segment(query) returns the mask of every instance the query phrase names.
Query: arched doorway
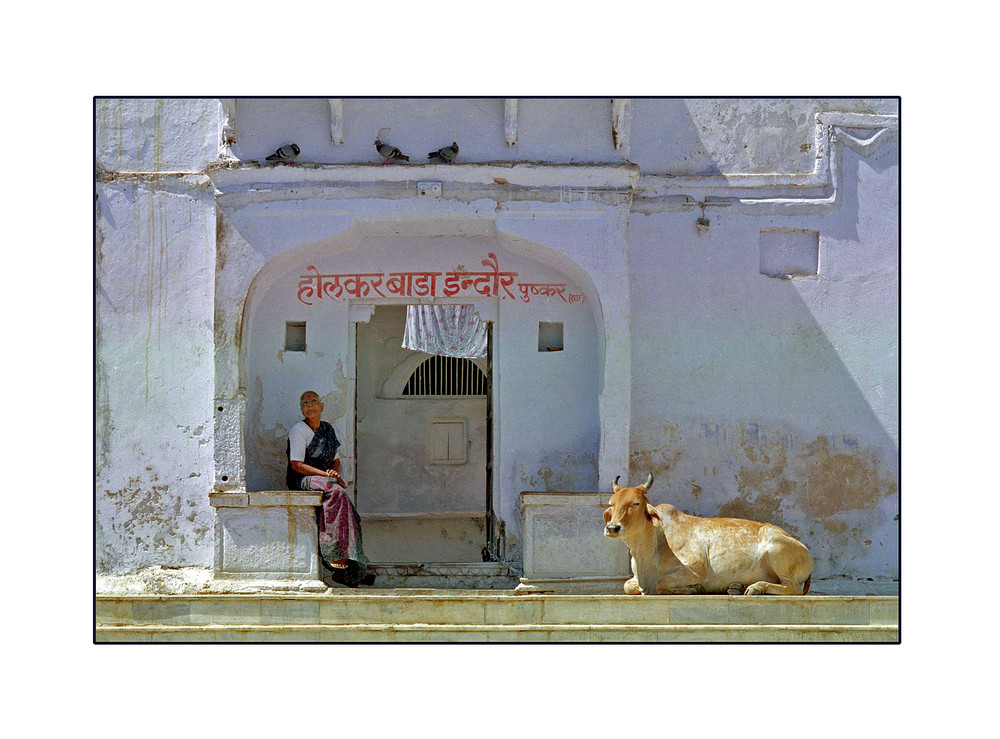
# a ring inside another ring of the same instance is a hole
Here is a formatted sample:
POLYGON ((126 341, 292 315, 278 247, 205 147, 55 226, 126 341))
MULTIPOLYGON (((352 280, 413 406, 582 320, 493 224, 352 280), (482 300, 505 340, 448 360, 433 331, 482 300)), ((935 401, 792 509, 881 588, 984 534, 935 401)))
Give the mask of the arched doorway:
POLYGON ((349 245, 318 242, 293 249, 272 260, 255 277, 244 308, 240 377, 246 393, 245 432, 247 490, 281 489, 283 480, 285 435, 298 416, 297 398, 305 388, 317 391, 325 403, 325 415, 345 444, 344 475, 357 482, 358 508, 374 524, 383 515, 387 531, 405 517, 454 549, 435 552, 429 543, 413 552, 384 555, 425 562, 448 556, 468 562, 484 543, 516 560, 521 545, 519 495, 522 490, 596 490, 601 432, 599 398, 604 367, 604 339, 592 281, 571 278, 561 265, 565 257, 534 244, 524 251, 490 237, 401 237, 359 238, 349 245), (418 427, 387 456, 380 428, 395 432, 412 420, 401 398, 390 397, 411 367, 404 367, 394 337, 380 334, 384 320, 399 326, 398 315, 407 303, 470 303, 491 326, 493 349, 486 371, 490 389, 486 398, 424 400, 418 427), (371 411, 360 398, 363 391, 397 415, 368 426, 371 411), (435 449, 443 446, 449 456, 464 443, 466 458, 434 460, 435 449), (424 477, 419 495, 407 500, 406 487, 417 472, 424 477), (458 469, 463 466, 475 471, 475 479, 457 483, 458 469), (447 518, 455 513, 470 514, 460 526, 447 518), (462 402, 479 403, 474 413, 455 405, 462 402), (380 452, 392 462, 380 464, 380 452))

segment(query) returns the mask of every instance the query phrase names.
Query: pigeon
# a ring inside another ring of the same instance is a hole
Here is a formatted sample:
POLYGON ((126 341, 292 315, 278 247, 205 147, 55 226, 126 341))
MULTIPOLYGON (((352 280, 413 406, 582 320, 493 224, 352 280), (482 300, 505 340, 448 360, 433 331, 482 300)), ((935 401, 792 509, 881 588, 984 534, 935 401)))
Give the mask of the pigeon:
POLYGON ((409 161, 409 157, 405 155, 397 148, 391 145, 384 143, 380 140, 376 139, 374 144, 379 154, 386 159, 385 164, 388 165, 394 160, 400 160, 409 161))
POLYGON ((293 143, 278 148, 273 154, 266 157, 266 161, 281 162, 293 162, 300 152, 300 148, 297 144, 293 143))
POLYGON ((427 157, 431 160, 438 159, 448 163, 452 163, 456 157, 459 151, 459 147, 456 142, 453 142, 451 146, 444 147, 434 152, 430 152, 427 157))

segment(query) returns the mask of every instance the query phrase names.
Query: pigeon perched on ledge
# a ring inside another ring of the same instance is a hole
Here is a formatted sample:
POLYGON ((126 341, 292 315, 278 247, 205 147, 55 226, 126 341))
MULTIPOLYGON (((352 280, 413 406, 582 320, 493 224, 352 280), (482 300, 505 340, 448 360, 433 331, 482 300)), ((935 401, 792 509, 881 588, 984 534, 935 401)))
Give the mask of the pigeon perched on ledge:
POLYGON ((385 164, 389 164, 395 160, 400 160, 409 161, 409 157, 403 154, 397 147, 384 143, 380 140, 376 139, 374 144, 379 154, 386 159, 385 164))
POLYGON ((455 159, 459 151, 459 147, 457 142, 453 142, 451 146, 444 147, 434 152, 430 152, 427 157, 431 160, 437 159, 451 164, 455 159))
POLYGON ((275 162, 293 162, 300 152, 300 148, 297 144, 293 143, 278 148, 273 154, 266 157, 265 160, 275 162))

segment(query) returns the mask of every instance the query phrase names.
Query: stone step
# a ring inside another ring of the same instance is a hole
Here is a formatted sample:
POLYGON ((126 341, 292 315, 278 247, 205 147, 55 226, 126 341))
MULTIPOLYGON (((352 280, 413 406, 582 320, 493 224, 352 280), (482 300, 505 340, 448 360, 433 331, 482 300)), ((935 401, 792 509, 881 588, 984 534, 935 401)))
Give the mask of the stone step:
POLYGON ((161 625, 97 626, 97 642, 432 642, 740 642, 839 642, 898 642, 898 627, 887 625, 819 625, 815 624, 779 625, 710 625, 542 624, 494 625, 464 624, 382 624, 286 625, 209 625, 171 626, 161 625))
POLYGON ((898 596, 804 596, 800 597, 565 595, 516 595, 507 591, 380 590, 330 590, 322 594, 164 595, 101 595, 96 599, 97 641, 140 640, 263 640, 267 639, 369 641, 398 640, 512 640, 519 634, 527 640, 619 640, 631 634, 637 639, 686 641, 858 641, 896 641, 898 637, 898 596))
POLYGON ((512 590, 520 582, 518 573, 503 563, 479 561, 463 563, 413 562, 383 563, 375 562, 370 565, 370 571, 376 575, 375 588, 382 589, 417 588, 450 589, 512 590))

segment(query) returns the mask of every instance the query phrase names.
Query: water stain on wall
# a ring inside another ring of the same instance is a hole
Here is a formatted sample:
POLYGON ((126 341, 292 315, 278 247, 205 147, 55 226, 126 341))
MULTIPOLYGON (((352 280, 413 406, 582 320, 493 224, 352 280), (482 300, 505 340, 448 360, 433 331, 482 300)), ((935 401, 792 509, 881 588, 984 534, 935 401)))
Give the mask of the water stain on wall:
POLYGON ((225 240, 228 227, 226 223, 225 216, 222 209, 217 207, 216 210, 216 273, 217 275, 225 269, 226 263, 227 250, 223 247, 225 240))
POLYGON ((638 484, 644 480, 647 474, 652 473, 656 479, 672 484, 671 471, 675 469, 685 453, 682 436, 679 424, 663 424, 656 434, 658 445, 633 444, 628 471, 623 471, 623 480, 626 476, 630 479, 620 484, 632 483, 638 484))
POLYGON ((723 517, 738 518, 768 522, 772 522, 778 519, 778 511, 782 503, 782 499, 772 495, 762 494, 752 500, 745 498, 736 498, 725 503, 719 507, 718 516, 723 517))
POLYGON ((731 427, 708 424, 692 425, 682 434, 676 426, 663 426, 663 433, 634 438, 630 467, 631 482, 636 483, 650 471, 661 487, 680 499, 671 501, 683 510, 686 502, 703 501, 709 508, 714 501, 715 510, 701 510, 698 515, 715 515, 754 519, 785 525, 787 516, 802 512, 823 525, 838 515, 853 511, 869 511, 898 492, 898 484, 887 463, 875 449, 860 447, 855 439, 820 436, 804 442, 784 431, 750 423, 731 427))
POLYGON ((542 485, 541 490, 570 492, 587 490, 592 488, 596 482, 598 472, 596 458, 592 453, 581 455, 559 455, 545 459, 542 466, 536 471, 542 485))
POLYGON ((819 437, 807 445, 801 459, 805 466, 804 484, 797 492, 798 499, 803 507, 817 517, 829 516, 843 511, 874 508, 883 498, 896 494, 899 484, 882 469, 872 450, 859 449, 853 453, 832 450, 829 437, 819 437))
POLYGON ((630 482, 637 485, 649 471, 656 477, 651 495, 655 502, 669 502, 686 512, 702 516, 734 517, 773 523, 801 539, 813 552, 819 577, 835 577, 880 572, 889 577, 898 572, 897 538, 885 523, 899 487, 892 447, 888 449, 868 445, 849 435, 822 435, 802 438, 789 430, 760 423, 734 423, 690 422, 639 431, 632 436, 630 482))

